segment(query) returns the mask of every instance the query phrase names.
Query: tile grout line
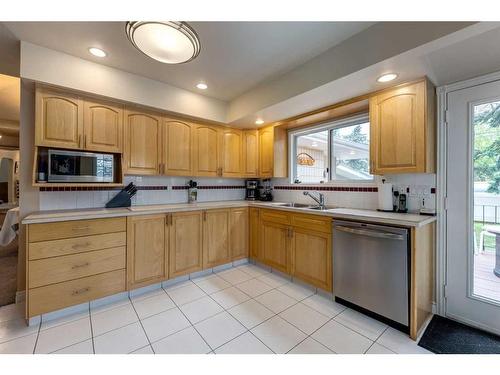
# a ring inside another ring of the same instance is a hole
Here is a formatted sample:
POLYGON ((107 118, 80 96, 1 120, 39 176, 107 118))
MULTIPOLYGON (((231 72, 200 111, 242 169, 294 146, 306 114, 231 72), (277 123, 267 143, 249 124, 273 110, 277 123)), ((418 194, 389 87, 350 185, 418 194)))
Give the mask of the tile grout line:
POLYGON ((95 354, 95 350, 94 337, 92 321, 92 315, 90 307, 90 302, 88 307, 89 311, 89 316, 91 332, 91 338, 93 354, 95 354))
MULTIPOLYGON (((189 319, 184 313, 173 299, 169 296, 173 302, 179 310, 191 325, 191 326, 197 333, 202 339, 210 349, 212 352, 213 350, 213 349, 205 339, 199 332, 189 319)), ((164 289, 163 289, 163 285, 162 288, 165 292, 168 296, 168 292, 164 289)), ((165 337, 165 338, 170 336, 171 335, 165 337)), ((188 328, 190 327, 186 327, 186 329, 188 328)), ((194 282, 193 284, 195 284, 194 282)), ((200 289, 201 291, 201 288, 200 289)), ((154 349, 153 350, 154 352, 154 349)))
POLYGON ((375 340, 373 340, 372 344, 368 347, 364 353, 365 355, 370 349, 377 341, 387 330, 389 327, 388 325, 378 336, 375 340))
POLYGON ((36 354, 36 348, 38 344, 38 341, 40 333, 42 321, 41 317, 40 320, 37 332, 37 336, 35 342, 35 344, 33 348, 33 354, 36 354))
MULTIPOLYGON (((151 347, 153 351, 153 353, 155 353, 153 348, 151 344, 151 342, 143 325, 138 313, 137 312, 135 307, 129 295, 129 300, 136 315, 145 335, 147 339, 149 344, 151 347)), ((139 349, 136 349, 133 351, 137 350, 139 349)), ((133 322, 132 324, 134 324, 133 322)), ((127 354, 129 354, 128 352, 127 354)))

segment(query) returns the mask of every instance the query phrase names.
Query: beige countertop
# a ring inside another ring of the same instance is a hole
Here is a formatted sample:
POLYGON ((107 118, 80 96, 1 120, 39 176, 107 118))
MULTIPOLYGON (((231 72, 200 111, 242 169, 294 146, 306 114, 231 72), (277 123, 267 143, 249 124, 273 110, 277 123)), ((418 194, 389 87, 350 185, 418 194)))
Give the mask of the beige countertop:
POLYGON ((334 208, 323 211, 316 211, 305 208, 285 207, 281 206, 279 202, 260 202, 238 201, 218 201, 214 202, 201 202, 192 204, 186 203, 174 204, 134 206, 127 208, 116 208, 108 209, 104 208, 71 210, 43 211, 33 213, 24 218, 21 224, 30 224, 65 221, 140 215, 156 213, 164 213, 184 211, 192 211, 208 209, 224 208, 245 207, 249 206, 254 207, 266 208, 284 210, 292 212, 299 212, 317 215, 328 216, 337 219, 344 219, 362 221, 410 227, 420 227, 435 221, 437 217, 414 214, 389 213, 373 210, 369 210, 349 208, 334 208))

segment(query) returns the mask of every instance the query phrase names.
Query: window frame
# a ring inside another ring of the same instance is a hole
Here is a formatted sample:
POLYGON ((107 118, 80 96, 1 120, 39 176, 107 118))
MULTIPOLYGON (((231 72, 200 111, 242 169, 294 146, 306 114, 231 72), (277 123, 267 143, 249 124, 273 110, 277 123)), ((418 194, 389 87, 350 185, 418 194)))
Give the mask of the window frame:
POLYGON ((288 133, 289 155, 289 169, 290 183, 294 185, 302 185, 306 186, 317 185, 330 185, 335 184, 339 185, 366 184, 376 184, 376 176, 372 174, 372 178, 364 180, 358 179, 335 180, 331 179, 333 174, 331 166, 333 165, 332 140, 332 136, 333 130, 370 122, 369 115, 368 113, 359 114, 359 115, 350 116, 346 118, 340 119, 317 125, 309 126, 310 127, 294 130, 290 130, 288 133), (297 144, 296 139, 297 137, 319 132, 328 131, 328 152, 325 169, 326 167, 328 169, 327 176, 324 182, 314 183, 303 182, 297 183, 295 182, 297 171, 297 162, 296 158, 297 150, 297 144))

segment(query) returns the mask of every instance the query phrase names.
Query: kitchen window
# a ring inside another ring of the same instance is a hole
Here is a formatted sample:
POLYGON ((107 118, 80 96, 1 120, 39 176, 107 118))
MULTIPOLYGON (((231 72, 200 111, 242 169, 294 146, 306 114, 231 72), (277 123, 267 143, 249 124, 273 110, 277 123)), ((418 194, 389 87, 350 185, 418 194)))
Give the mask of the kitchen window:
POLYGON ((370 125, 367 115, 362 115, 303 130, 289 132, 289 139, 291 148, 292 183, 315 184, 329 182, 339 182, 358 181, 373 182, 373 177, 369 171, 369 149, 370 125))

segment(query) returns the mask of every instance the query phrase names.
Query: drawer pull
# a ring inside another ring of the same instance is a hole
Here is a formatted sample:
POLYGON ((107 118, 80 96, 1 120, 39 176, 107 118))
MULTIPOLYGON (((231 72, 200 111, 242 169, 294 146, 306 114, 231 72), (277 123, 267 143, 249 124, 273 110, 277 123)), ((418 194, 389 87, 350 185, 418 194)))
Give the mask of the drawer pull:
POLYGON ((86 243, 75 244, 71 247, 76 250, 77 250, 77 249, 89 247, 92 244, 89 242, 84 242, 86 243))
POLYGON ((74 296, 82 294, 87 292, 90 291, 90 287, 85 287, 87 288, 84 288, 73 291, 72 295, 74 296))
POLYGON ((90 263, 88 262, 80 264, 79 264, 72 266, 72 269, 76 269, 84 267, 89 266, 90 263))

